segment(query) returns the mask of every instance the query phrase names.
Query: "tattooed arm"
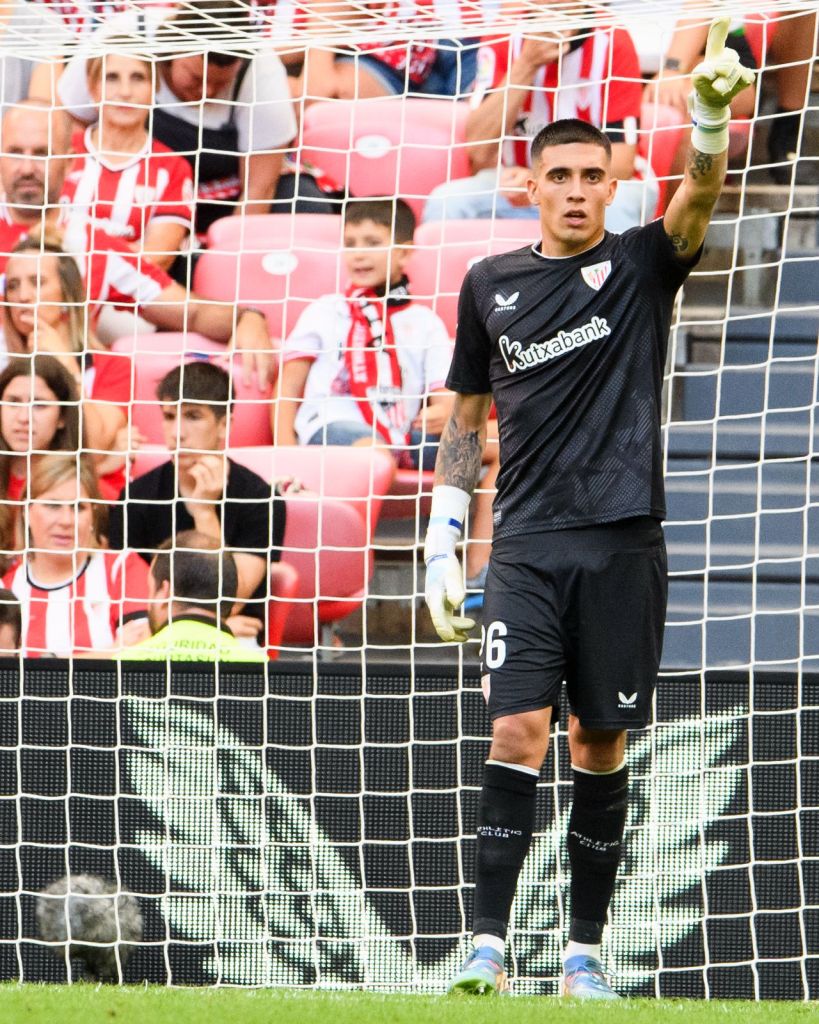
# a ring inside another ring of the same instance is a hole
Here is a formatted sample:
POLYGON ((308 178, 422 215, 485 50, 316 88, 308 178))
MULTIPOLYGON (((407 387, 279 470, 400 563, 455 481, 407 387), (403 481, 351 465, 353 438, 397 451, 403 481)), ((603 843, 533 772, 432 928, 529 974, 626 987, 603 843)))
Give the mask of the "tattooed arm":
POLYGON ((664 217, 664 228, 678 257, 683 262, 693 257, 704 240, 714 207, 718 199, 724 182, 727 166, 727 152, 714 155, 702 153, 691 147, 687 154, 685 174, 683 181, 670 203, 664 217))
POLYGON ((456 394, 453 411, 441 437, 435 472, 435 483, 457 487, 471 495, 478 482, 486 439, 486 424, 492 395, 476 395, 456 394))
POLYGON ((486 441, 486 423, 491 402, 491 394, 456 394, 452 415, 445 428, 439 444, 429 523, 424 544, 424 560, 426 565, 425 598, 435 629, 442 640, 464 642, 475 622, 459 614, 458 610, 465 597, 463 574, 456 550, 467 515, 472 493, 479 479, 483 451, 486 441))

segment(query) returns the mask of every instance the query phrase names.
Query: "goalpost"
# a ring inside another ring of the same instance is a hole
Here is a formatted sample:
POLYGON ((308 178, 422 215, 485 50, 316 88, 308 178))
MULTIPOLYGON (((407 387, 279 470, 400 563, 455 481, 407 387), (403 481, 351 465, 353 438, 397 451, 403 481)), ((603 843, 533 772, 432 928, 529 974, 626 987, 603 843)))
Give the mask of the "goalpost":
MULTIPOLYGON (((146 931, 123 976, 172 983, 441 989, 463 956, 471 894, 474 817, 488 731, 478 678, 476 641, 442 654, 427 625, 419 553, 429 480, 404 472, 400 493, 377 494, 375 467, 366 470, 375 505, 327 458, 277 453, 267 436, 264 455, 246 456, 264 474, 302 477, 314 509, 311 548, 300 552, 299 631, 287 633, 265 683, 250 670, 184 671, 46 665, 0 668, 0 975, 4 978, 70 979, 68 943, 45 942, 34 922, 37 893, 66 873, 98 874, 141 901, 146 931), (358 616, 342 621, 344 657, 326 640, 330 601, 362 606, 358 616), (323 574, 327 554, 357 549, 352 580, 323 574), (339 531, 339 502, 351 501, 366 520, 356 539, 339 531)), ((625 854, 604 949, 622 994, 806 999, 819 997, 819 467, 819 238, 816 185, 774 185, 766 171, 765 135, 777 118, 776 70, 795 65, 771 46, 781 25, 807 13, 804 3, 729 1, 718 9, 753 24, 762 53, 754 117, 733 125, 731 170, 699 264, 678 301, 670 341, 663 409, 671 600, 654 725, 629 741, 632 795, 625 854)), ((207 43, 213 52, 261 53, 272 43, 306 72, 314 46, 348 54, 365 43, 404 47, 438 38, 458 68, 480 36, 591 31, 607 10, 634 33, 645 76, 656 72, 681 4, 674 0, 620 0, 610 3, 460 0, 388 5, 259 1, 252 32, 215 25, 207 43)), ((469 98, 410 95, 317 102, 293 85, 300 133, 291 153, 304 167, 317 165, 354 195, 401 196, 420 214, 432 186, 470 173, 464 127, 469 98)), ((208 302, 261 307, 276 338, 285 337, 307 302, 345 287, 340 217, 282 218, 282 231, 242 217, 215 230, 191 279, 208 302)), ((558 729, 543 773, 536 836, 522 876, 510 933, 515 992, 556 993, 566 894, 565 828, 571 781, 563 730, 558 729)), ((453 327, 459 281, 474 259, 525 244, 525 225, 493 216, 470 228, 434 223, 420 227, 408 271, 414 294, 453 327)), ((1 35, 0 53, 37 57, 107 52, 91 31, 124 10, 157 12, 158 2, 49 3, 72 33, 1 35)), ((131 323, 119 350, 133 353, 135 416, 155 414, 152 369, 168 361, 169 348, 131 323)), ((680 119, 646 105, 638 150, 666 189, 680 119)), ((805 155, 819 153, 819 119, 811 67, 797 137, 805 155)), ((248 428, 227 445, 248 450, 276 389, 267 395, 239 392, 248 428)), ((171 359, 221 357, 218 347, 186 334, 171 359)), ((202 50, 202 36, 147 47, 156 60, 202 50)), ((702 1, 686 8, 693 23, 708 24, 718 8, 702 1)))

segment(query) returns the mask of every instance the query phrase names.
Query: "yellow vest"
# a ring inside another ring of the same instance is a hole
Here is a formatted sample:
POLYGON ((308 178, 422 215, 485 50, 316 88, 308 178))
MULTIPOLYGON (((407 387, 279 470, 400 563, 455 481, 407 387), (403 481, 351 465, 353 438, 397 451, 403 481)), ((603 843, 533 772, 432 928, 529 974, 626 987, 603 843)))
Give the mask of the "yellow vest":
POLYGON ((268 659, 265 649, 244 647, 233 635, 209 623, 194 618, 177 618, 169 623, 152 636, 137 644, 118 651, 115 656, 117 660, 130 661, 157 661, 248 662, 265 663, 268 659))

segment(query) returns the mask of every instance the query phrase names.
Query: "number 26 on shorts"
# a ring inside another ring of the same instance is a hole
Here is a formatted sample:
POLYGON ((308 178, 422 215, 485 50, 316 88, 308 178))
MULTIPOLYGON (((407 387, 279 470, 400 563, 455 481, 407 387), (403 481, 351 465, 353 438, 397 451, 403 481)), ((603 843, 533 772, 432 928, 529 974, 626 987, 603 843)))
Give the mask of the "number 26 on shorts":
POLYGON ((498 669, 504 664, 507 653, 507 646, 503 639, 508 633, 507 626, 501 621, 497 620, 486 626, 481 626, 481 639, 480 656, 486 669, 498 669))

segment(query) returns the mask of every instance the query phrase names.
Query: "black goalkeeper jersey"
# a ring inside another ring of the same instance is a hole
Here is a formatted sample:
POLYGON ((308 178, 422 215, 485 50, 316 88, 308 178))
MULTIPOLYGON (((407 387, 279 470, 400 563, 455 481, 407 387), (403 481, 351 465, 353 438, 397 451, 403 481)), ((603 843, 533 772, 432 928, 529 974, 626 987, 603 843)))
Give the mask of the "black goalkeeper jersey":
POLYGON ((494 515, 496 537, 610 522, 635 516, 665 517, 660 421, 662 383, 674 297, 698 257, 684 266, 676 257, 660 220, 617 236, 608 232, 596 247, 569 258, 545 258, 535 246, 481 260, 471 268, 461 289, 455 349, 447 384, 453 391, 471 394, 492 393, 497 407, 501 464, 494 515))

